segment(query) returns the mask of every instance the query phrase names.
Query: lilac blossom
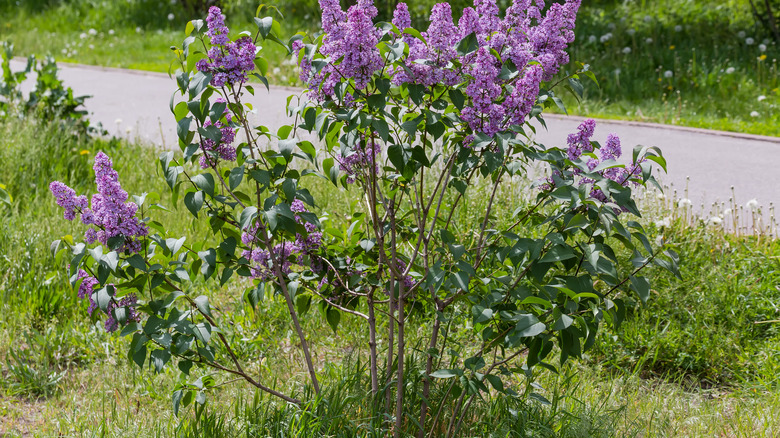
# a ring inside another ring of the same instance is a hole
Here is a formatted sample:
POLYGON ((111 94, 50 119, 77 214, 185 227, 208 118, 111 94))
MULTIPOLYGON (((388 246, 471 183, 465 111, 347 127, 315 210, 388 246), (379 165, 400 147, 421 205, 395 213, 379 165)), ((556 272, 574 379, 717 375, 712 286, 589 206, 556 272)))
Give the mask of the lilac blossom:
MULTIPOLYGON (((589 141, 593 135, 595 127, 595 121, 589 118, 579 125, 577 132, 569 135, 567 141, 568 145, 567 156, 569 160, 574 161, 579 160, 584 152, 594 152, 594 144, 589 141)), ((622 155, 620 140, 615 134, 609 134, 606 142, 597 152, 598 158, 588 157, 585 163, 591 176, 599 165, 606 161, 617 161, 622 155)), ((627 186, 631 180, 640 177, 642 172, 641 164, 645 159, 634 162, 625 167, 612 167, 594 172, 603 178, 613 181, 623 186, 627 186)), ((574 178, 580 177, 575 181, 580 186, 588 184, 592 185, 597 181, 593 178, 583 175, 579 168, 575 168, 571 174, 574 178)), ((609 201, 609 197, 600 189, 594 186, 590 188, 589 197, 604 203, 609 201)), ((553 177, 549 177, 539 186, 543 190, 551 190, 555 186, 553 177)), ((560 177, 564 173, 556 169, 552 173, 560 177)), ((616 208, 615 212, 619 214, 626 210, 616 208)))
POLYGON ((84 270, 80 269, 78 272, 78 279, 83 279, 80 285, 77 293, 79 298, 83 299, 91 296, 95 286, 99 283, 96 278, 90 275, 84 270))
POLYGON ((361 141, 351 153, 347 152, 346 154, 337 156, 336 159, 339 162, 340 170, 346 173, 346 182, 350 184, 354 183, 359 177, 372 168, 371 164, 373 161, 373 169, 374 173, 379 173, 378 155, 380 152, 380 146, 374 138, 371 138, 371 146, 367 146, 365 141, 361 141))
POLYGON ((229 31, 224 22, 224 16, 218 7, 211 6, 207 19, 208 35, 212 46, 207 53, 207 57, 196 62, 196 68, 200 71, 212 74, 211 85, 216 87, 229 86, 246 82, 249 72, 253 71, 255 67, 254 61, 257 49, 250 37, 246 36, 241 37, 232 43, 227 36, 229 31))
MULTIPOLYGON (((574 26, 581 0, 566 0, 562 3, 553 3, 544 15, 544 0, 513 0, 503 17, 496 0, 475 0, 474 8, 465 8, 457 25, 453 23, 451 6, 447 3, 435 4, 431 11, 430 23, 421 40, 406 34, 398 35, 408 46, 408 55, 400 61, 404 64, 391 66, 386 70, 395 86, 410 83, 432 87, 438 84, 449 86, 463 84, 468 99, 460 115, 468 127, 464 136, 467 140, 480 133, 492 136, 500 132, 514 131, 513 126, 523 124, 532 110, 542 83, 551 79, 569 59, 566 49, 574 39, 574 26), (476 33, 478 50, 459 56, 457 50, 461 39, 476 33), (499 75, 506 60, 513 63, 517 74, 499 75)), ((376 47, 378 34, 369 21, 376 15, 372 0, 361 0, 346 13, 341 9, 338 0, 320 0, 323 13, 322 27, 325 34, 318 52, 329 63, 317 73, 313 72, 310 59, 303 57, 301 61, 301 79, 306 82, 313 97, 320 100, 333 97, 336 84, 347 79, 354 79, 356 88, 362 88, 382 66, 376 47)), ((401 31, 412 24, 407 4, 399 3, 393 15, 393 22, 401 31)), ((347 95, 343 103, 349 107, 354 96, 347 95)), ((303 46, 299 44, 294 47, 297 53, 303 46)))
POLYGON ((345 79, 354 79, 357 90, 365 88, 375 73, 381 69, 383 64, 377 45, 379 41, 380 32, 374 26, 372 21, 378 11, 371 0, 362 0, 350 7, 346 13, 342 10, 338 0, 319 0, 322 11, 322 25, 325 36, 319 52, 330 59, 330 63, 316 74, 311 71, 311 62, 305 58, 301 65, 301 79, 308 84, 312 97, 320 100, 333 97, 336 84, 345 79))
POLYGON ((462 112, 462 117, 474 131, 480 131, 490 136, 496 134, 500 129, 500 125, 505 114, 504 106, 494 103, 503 90, 496 80, 500 71, 497 65, 497 60, 484 45, 477 52, 475 62, 469 69, 469 73, 473 78, 464 91, 471 99, 472 105, 465 108, 462 112))
POLYGON ((406 3, 400 2, 397 6, 395 11, 394 11, 392 23, 397 27, 402 33, 404 29, 411 27, 411 17, 406 3))
POLYGON ((134 322, 140 322, 140 316, 137 312, 137 298, 136 294, 132 293, 127 295, 118 301, 112 298, 106 310, 108 317, 105 322, 105 330, 108 332, 116 331, 119 327, 119 321, 114 316, 113 309, 124 308, 126 311, 125 323, 134 322))
POLYGON ((140 237, 146 236, 148 232, 146 225, 140 222, 135 216, 138 206, 132 202, 127 202, 128 194, 122 188, 118 180, 118 174, 113 168, 112 160, 102 151, 96 155, 94 165, 95 179, 98 193, 92 195, 90 208, 86 204, 86 196, 76 196, 74 191, 60 181, 55 181, 50 184, 50 189, 57 199, 57 203, 65 209, 65 218, 71 220, 75 219, 76 213, 80 213, 82 222, 87 225, 95 225, 85 232, 85 239, 88 244, 97 241, 107 246, 109 239, 123 235, 125 242, 120 246, 119 251, 139 252, 141 248, 140 237))
POLYGON ((241 240, 249 249, 243 251, 242 256, 251 262, 250 271, 253 277, 267 280, 275 276, 274 263, 278 263, 282 274, 288 274, 292 272, 293 264, 304 265, 309 259, 313 270, 321 270, 321 261, 317 254, 322 244, 322 233, 318 231, 316 225, 304 220, 298 213, 309 213, 304 204, 301 200, 295 199, 290 206, 290 210, 295 214, 294 218, 299 225, 303 225, 306 230, 306 234, 297 233, 295 242, 282 242, 273 246, 273 257, 270 250, 261 248, 263 242, 258 238, 257 234, 261 229, 259 225, 255 224, 242 233, 241 240))
POLYGON ((337 67, 338 72, 345 77, 354 79, 356 89, 364 89, 375 72, 381 69, 383 63, 377 48, 379 37, 377 30, 373 26, 372 20, 376 15, 377 11, 373 4, 362 0, 356 5, 350 7, 347 14, 346 33, 343 46, 344 50, 342 62, 337 67))
MULTIPOLYGON (((199 161, 201 168, 205 169, 216 166, 218 159, 229 161, 236 161, 236 151, 232 144, 235 138, 235 130, 229 125, 232 120, 232 116, 226 108, 224 113, 227 123, 226 124, 219 120, 214 123, 209 119, 204 122, 203 127, 206 128, 210 126, 214 126, 220 129, 221 137, 218 142, 209 138, 202 138, 201 147, 204 152, 199 161)), ((219 98, 215 101, 225 103, 224 99, 219 98)))
POLYGON ((49 185, 50 190, 53 194, 55 196, 57 205, 65 209, 64 214, 64 218, 68 220, 73 220, 79 214, 88 208, 88 202, 86 196, 77 196, 74 190, 63 183, 58 181, 54 181, 49 185))
POLYGON ((569 160, 573 161, 578 159, 584 152, 593 152, 593 146, 590 141, 590 139, 593 135, 596 122, 592 119, 587 119, 578 126, 578 132, 575 134, 569 134, 567 139, 568 147, 567 153, 569 160))
POLYGON ((82 281, 77 292, 78 297, 82 299, 87 299, 89 302, 88 312, 91 316, 95 310, 99 308, 93 297, 94 288, 99 285, 99 281, 84 270, 80 269, 77 275, 78 275, 77 279, 82 279, 82 281))

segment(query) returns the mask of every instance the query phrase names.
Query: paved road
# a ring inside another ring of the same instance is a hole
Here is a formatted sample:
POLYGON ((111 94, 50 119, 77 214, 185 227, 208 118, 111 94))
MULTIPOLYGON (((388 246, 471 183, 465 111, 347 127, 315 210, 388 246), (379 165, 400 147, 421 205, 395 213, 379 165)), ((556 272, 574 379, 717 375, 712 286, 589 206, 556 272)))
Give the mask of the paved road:
MULTIPOLYGON (((771 202, 780 206, 780 182, 777 178, 780 167, 780 138, 762 137, 655 125, 605 121, 599 121, 594 138, 602 143, 610 132, 619 135, 627 156, 635 144, 660 146, 668 162, 669 172, 662 180, 679 191, 678 197, 682 197, 688 176, 688 196, 695 206, 706 205, 705 212, 714 201, 728 201, 732 194, 731 187, 735 187, 737 201, 742 204, 755 197, 763 207, 771 202)), ((164 74, 85 66, 61 64, 61 77, 67 86, 72 87, 76 95, 88 94, 94 96, 85 103, 93 121, 100 122, 110 133, 172 148, 176 147, 175 123, 169 108, 170 97, 176 88, 175 81, 164 74)), ((274 128, 289 122, 285 114, 286 97, 296 91, 291 89, 273 88, 268 92, 258 86, 256 94, 250 101, 256 110, 253 121, 274 128)), ((548 131, 538 129, 537 139, 548 146, 564 145, 567 134, 575 131, 582 118, 546 116, 548 131)), ((16 62, 12 68, 20 70, 21 64, 16 62)))

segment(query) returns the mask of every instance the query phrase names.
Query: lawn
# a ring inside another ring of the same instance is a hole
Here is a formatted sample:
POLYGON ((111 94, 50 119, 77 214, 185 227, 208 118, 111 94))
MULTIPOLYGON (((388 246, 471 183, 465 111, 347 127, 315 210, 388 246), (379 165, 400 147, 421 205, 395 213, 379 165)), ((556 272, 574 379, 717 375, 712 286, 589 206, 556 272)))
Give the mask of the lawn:
MULTIPOLYGON (((364 376, 359 353, 365 340, 354 320, 346 318, 336 335, 317 311, 303 321, 317 343, 319 372, 331 378, 322 402, 309 412, 271 400, 228 377, 219 374, 205 409, 196 416, 192 408, 173 416, 169 392, 182 378, 170 368, 161 374, 138 370, 125 355, 127 340, 108 333, 85 312, 86 305, 67 284, 64 261, 57 263, 48 248, 52 239, 83 233, 83 226, 63 220, 45 183, 58 177, 81 191, 89 191, 91 157, 101 150, 116 157, 123 184, 130 193, 158 192, 161 205, 171 205, 166 183, 154 171, 157 152, 148 146, 64 136, 58 125, 8 119, 0 123, 3 153, 0 168, 14 201, 11 207, 0 207, 5 226, 0 233, 0 298, 0 358, 3 376, 0 393, 1 430, 12 436, 48 436, 60 433, 72 436, 240 436, 309 436, 361 434, 361 406, 368 395, 355 382, 364 376)), ((617 330, 603 332, 595 348, 584 357, 561 368, 561 374, 537 373, 531 398, 489 398, 475 406, 476 419, 470 427, 473 436, 488 436, 490 431, 523 431, 531 436, 775 436, 780 426, 778 380, 780 365, 780 329, 777 323, 780 244, 753 237, 734 237, 686 217, 676 209, 666 209, 650 195, 641 207, 653 237, 663 236, 680 250, 682 280, 652 270, 653 297, 617 330), (668 216, 673 218, 668 227, 657 228, 653 221, 668 216)), ((208 294, 223 318, 229 319, 235 335, 250 341, 237 354, 260 372, 273 374, 276 387, 298 395, 307 392, 300 354, 285 317, 283 299, 269 297, 255 310, 244 299, 243 285, 222 288, 200 281, 192 286, 208 294)), ((172 210, 159 217, 172 230, 191 236, 203 235, 203 222, 192 221, 188 211, 172 210)), ((350 202, 349 192, 316 182, 310 190, 329 193, 327 209, 342 208, 350 202)), ((470 204, 465 216, 484 208, 479 202, 470 204)), ((518 181, 517 191, 529 182, 518 181)))

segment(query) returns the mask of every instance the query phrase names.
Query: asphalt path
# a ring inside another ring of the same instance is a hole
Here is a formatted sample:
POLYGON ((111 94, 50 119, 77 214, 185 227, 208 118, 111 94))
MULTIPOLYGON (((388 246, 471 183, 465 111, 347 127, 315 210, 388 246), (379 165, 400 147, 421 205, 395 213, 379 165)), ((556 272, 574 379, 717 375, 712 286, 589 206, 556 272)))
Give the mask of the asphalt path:
MULTIPOLYGON (((780 166, 780 138, 766 137, 653 124, 598 120, 594 139, 603 143, 609 133, 618 134, 627 157, 635 144, 660 146, 668 163, 668 174, 659 176, 663 183, 673 187, 666 192, 670 198, 676 190, 678 198, 688 197, 697 211, 704 205, 704 215, 713 202, 727 202, 732 196, 732 186, 738 204, 743 204, 754 198, 767 210, 770 203, 780 206, 780 182, 777 177, 780 166)), ((61 78, 67 86, 72 87, 75 95, 92 95, 85 103, 92 121, 101 123, 110 134, 168 148, 177 148, 174 116, 170 110, 170 99, 177 87, 174 79, 162 74, 110 68, 64 64, 59 64, 61 78)), ((261 84, 247 101, 254 106, 253 123, 266 125, 273 130, 292 120, 285 113, 287 98, 290 94, 300 94, 300 90, 272 87, 268 93, 261 84)), ((574 132, 583 118, 545 115, 547 130, 538 126, 536 140, 547 146, 565 146, 567 134, 574 132)), ((11 68, 18 70, 22 68, 22 62, 14 61, 11 68)))

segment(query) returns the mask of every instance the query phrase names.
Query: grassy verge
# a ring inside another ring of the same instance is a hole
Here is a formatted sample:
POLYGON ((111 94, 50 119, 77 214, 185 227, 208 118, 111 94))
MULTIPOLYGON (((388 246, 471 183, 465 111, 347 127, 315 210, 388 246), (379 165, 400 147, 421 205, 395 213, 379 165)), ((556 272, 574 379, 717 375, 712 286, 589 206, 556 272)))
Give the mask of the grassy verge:
MULTIPOLYGON (((306 412, 265 398, 226 376, 214 375, 220 385, 211 392, 206 409, 198 414, 190 408, 175 418, 170 408, 170 392, 181 376, 170 369, 158 375, 131 365, 125 356, 128 340, 109 335, 86 315, 85 303, 78 300, 48 250, 49 242, 65 234, 80 235, 82 227, 64 220, 47 189, 48 181, 59 178, 82 192, 92 191, 91 158, 100 149, 114 157, 121 181, 130 193, 158 191, 163 205, 171 204, 164 181, 155 173, 155 150, 118 141, 86 140, 65 136, 55 127, 13 119, 0 122, 0 172, 15 200, 12 207, 0 207, 4 227, 0 232, 0 414, 0 432, 12 436, 170 436, 365 436, 371 428, 371 412, 359 352, 365 348, 365 334, 348 317, 335 335, 316 310, 303 321, 314 342, 315 360, 327 384, 326 395, 306 412)), ((567 364, 558 376, 546 372, 536 377, 533 398, 490 398, 475 405, 466 436, 776 436, 779 430, 780 394, 776 375, 780 365, 780 324, 770 322, 778 319, 777 264, 780 244, 725 235, 716 229, 693 224, 678 212, 661 211, 649 202, 647 221, 670 214, 674 217, 668 227, 654 229, 655 234, 677 244, 682 260, 683 282, 653 271, 654 298, 614 332, 605 332, 597 346, 584 361, 567 364)), ((243 347, 237 352, 249 368, 271 378, 275 387, 304 396, 307 392, 300 351, 291 335, 282 301, 268 296, 256 311, 243 302, 243 284, 223 289, 198 283, 192 286, 208 294, 243 347)), ((160 216, 170 229, 191 236, 204 235, 203 225, 191 221, 189 212, 173 210, 160 216)), ((329 195, 323 209, 345 211, 352 197, 323 184, 309 189, 329 195)), ((509 210, 528 195, 517 185, 500 195, 509 210)), ((483 207, 478 199, 464 205, 464 218, 483 207)), ((527 382, 522 379, 513 383, 522 390, 527 382)))
POLYGON ((776 136, 780 135, 780 75, 778 71, 779 46, 756 28, 747 3, 727 0, 682 2, 666 0, 624 2, 599 1, 582 8, 576 31, 577 39, 571 49, 572 59, 587 63, 596 74, 600 88, 587 83, 585 98, 581 106, 571 105, 572 112, 604 117, 648 121, 776 136))

